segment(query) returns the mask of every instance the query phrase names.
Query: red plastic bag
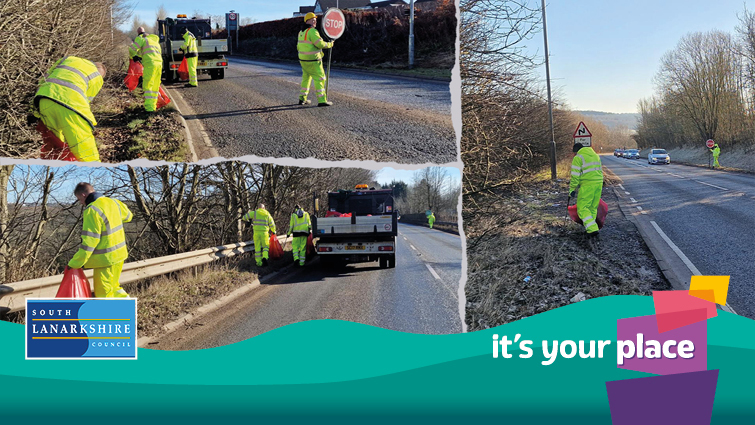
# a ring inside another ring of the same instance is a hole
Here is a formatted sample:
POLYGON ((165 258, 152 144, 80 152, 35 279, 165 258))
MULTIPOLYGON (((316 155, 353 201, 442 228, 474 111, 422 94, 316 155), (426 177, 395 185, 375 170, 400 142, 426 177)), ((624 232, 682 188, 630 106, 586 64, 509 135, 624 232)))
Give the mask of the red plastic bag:
POLYGON ((179 79, 182 81, 187 81, 189 80, 189 76, 188 63, 186 58, 184 57, 179 67, 178 72, 179 79))
POLYGON ((169 104, 171 101, 169 97, 161 85, 159 88, 159 92, 158 97, 156 108, 159 109, 169 104))
POLYGON ((278 240, 276 235, 272 234, 269 241, 269 255, 270 259, 275 260, 282 258, 283 254, 283 250, 279 241, 278 240))
POLYGON ((42 159, 70 161, 77 161, 76 157, 73 154, 66 143, 61 140, 44 124, 42 120, 37 121, 36 130, 41 134, 44 143, 40 150, 42 159))
MULTIPOLYGON (((608 211, 608 207, 606 203, 601 199, 599 203, 596 221, 599 229, 603 227, 608 211)), ((582 224, 582 220, 579 218, 576 205, 569 205, 568 208, 568 213, 571 219, 578 224, 582 224)))
POLYGON ((128 87, 129 91, 133 91, 137 87, 139 83, 139 79, 143 74, 143 66, 141 63, 130 60, 129 68, 124 81, 125 85, 128 87))
POLYGON ((74 269, 66 267, 62 281, 55 298, 93 298, 88 280, 85 275, 83 269, 74 269))
POLYGON ((313 256, 315 253, 315 248, 313 240, 313 236, 311 232, 308 236, 306 244, 306 256, 309 257, 313 256))

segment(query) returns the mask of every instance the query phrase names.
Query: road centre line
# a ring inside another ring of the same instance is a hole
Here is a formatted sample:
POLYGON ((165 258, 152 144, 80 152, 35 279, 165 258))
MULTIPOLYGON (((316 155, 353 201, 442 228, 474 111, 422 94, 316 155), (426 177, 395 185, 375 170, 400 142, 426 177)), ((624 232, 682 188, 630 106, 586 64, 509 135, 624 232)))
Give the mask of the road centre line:
POLYGON ((433 268, 427 263, 425 263, 426 266, 431 273, 437 280, 441 280, 440 276, 439 276, 433 268))
POLYGON ((705 185, 720 189, 725 191, 729 191, 729 189, 725 188, 715 185, 700 181, 696 180, 694 180, 694 181, 699 183, 705 185))

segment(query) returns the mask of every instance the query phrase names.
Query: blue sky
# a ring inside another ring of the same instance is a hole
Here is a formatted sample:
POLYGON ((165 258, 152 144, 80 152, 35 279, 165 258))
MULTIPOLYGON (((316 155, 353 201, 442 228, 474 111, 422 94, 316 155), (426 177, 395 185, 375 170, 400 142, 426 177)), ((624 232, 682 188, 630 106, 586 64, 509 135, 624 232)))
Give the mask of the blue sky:
MULTIPOLYGON (((222 0, 209 1, 189 0, 178 1, 174 0, 159 1, 134 0, 132 3, 134 7, 134 14, 139 16, 143 20, 150 23, 155 19, 155 12, 161 4, 167 9, 169 16, 174 17, 178 14, 184 14, 191 15, 196 10, 212 15, 222 15, 233 10, 239 14, 241 18, 251 18, 258 22, 288 18, 292 17, 294 12, 299 10, 299 6, 314 6, 316 0, 244 0, 240 1, 222 0)), ((130 20, 126 28, 130 27, 130 20)))
MULTIPOLYGON (((412 184, 414 175, 419 170, 398 170, 388 167, 386 167, 378 171, 376 179, 379 184, 387 184, 394 180, 398 181, 402 181, 408 184, 412 184)), ((450 167, 445 167, 447 170, 450 178, 453 185, 460 185, 461 181, 461 172, 458 168, 450 167)))
MULTIPOLYGON (((755 1, 731 0, 704 1, 698 0, 643 0, 625 1, 587 0, 573 1, 551 0, 546 5, 552 84, 573 109, 613 112, 637 112, 637 100, 654 94, 652 80, 658 69, 660 59, 664 53, 674 48, 683 36, 692 32, 704 32, 716 29, 733 34, 738 22, 737 14, 743 13, 745 3, 750 11, 755 9, 755 1)), ((526 43, 528 50, 543 56, 543 39, 541 32, 526 43)), ((540 5, 540 1, 530 0, 532 4, 540 5)), ((545 79, 544 64, 540 71, 545 79)))

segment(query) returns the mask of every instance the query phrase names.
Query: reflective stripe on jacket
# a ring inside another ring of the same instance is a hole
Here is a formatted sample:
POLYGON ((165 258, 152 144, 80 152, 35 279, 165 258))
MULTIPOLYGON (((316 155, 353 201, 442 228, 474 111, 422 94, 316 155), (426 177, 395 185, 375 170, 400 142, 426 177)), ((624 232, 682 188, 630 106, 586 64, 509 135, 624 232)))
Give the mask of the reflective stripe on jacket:
POLYGON ((190 32, 186 32, 183 36, 184 42, 181 47, 184 51, 187 58, 194 57, 198 57, 197 41, 194 35, 190 32))
POLYGON ((251 221, 253 225, 253 229, 254 233, 266 233, 269 231, 276 234, 276 227, 273 218, 267 210, 261 208, 247 212, 242 219, 244 221, 251 221))
POLYGON ((324 55, 322 49, 332 48, 334 42, 325 42, 315 28, 310 28, 299 32, 297 46, 299 61, 318 61, 322 59, 324 55))
POLYGON ((75 112, 85 119, 93 129, 97 123, 91 111, 90 103, 99 92, 103 84, 103 79, 92 61, 72 56, 66 56, 54 64, 36 92, 34 100, 35 114, 38 115, 39 102, 40 98, 47 98, 75 112))
POLYGON ((311 228, 311 223, 310 216, 306 211, 301 218, 295 213, 292 214, 290 220, 288 234, 296 237, 307 236, 309 235, 311 228))
POLYGON ((582 147, 577 153, 572 162, 571 171, 571 179, 569 187, 570 192, 576 190, 581 183, 603 182, 602 164, 599 157, 591 147, 582 147))
POLYGON ((105 267, 125 261, 128 256, 125 234, 123 224, 131 221, 133 217, 132 213, 123 202, 108 197, 100 196, 86 206, 83 213, 83 223, 81 235, 81 244, 79 249, 68 264, 72 268, 98 268, 105 267))
POLYGON ((136 38, 129 48, 129 57, 140 56, 143 60, 143 62, 152 63, 162 63, 162 55, 159 38, 157 35, 153 34, 147 35, 143 33, 136 37, 136 38))

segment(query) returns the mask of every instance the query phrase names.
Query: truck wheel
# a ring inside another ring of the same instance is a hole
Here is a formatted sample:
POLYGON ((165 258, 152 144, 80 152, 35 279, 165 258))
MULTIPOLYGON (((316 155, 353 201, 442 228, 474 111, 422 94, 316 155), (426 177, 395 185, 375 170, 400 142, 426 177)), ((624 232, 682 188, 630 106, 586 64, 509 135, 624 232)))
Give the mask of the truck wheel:
POLYGON ((382 268, 387 268, 388 266, 388 257, 384 256, 380 256, 382 257, 379 257, 379 267, 382 268))
POLYGON ((395 268, 396 266, 396 258, 395 254, 388 257, 388 268, 395 268))
POLYGON ((211 79, 215 80, 216 79, 224 79, 224 69, 218 69, 216 70, 212 70, 210 71, 210 75, 211 79))

